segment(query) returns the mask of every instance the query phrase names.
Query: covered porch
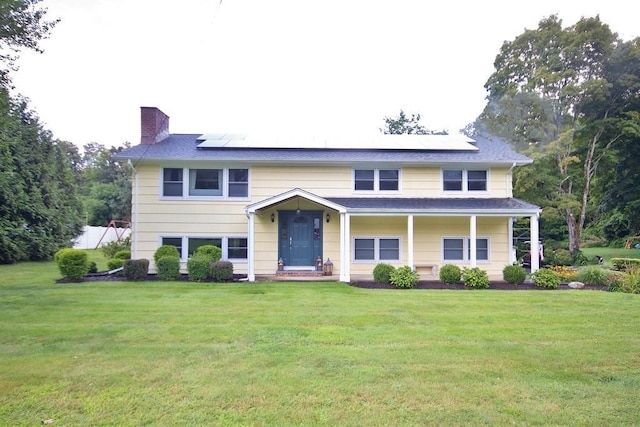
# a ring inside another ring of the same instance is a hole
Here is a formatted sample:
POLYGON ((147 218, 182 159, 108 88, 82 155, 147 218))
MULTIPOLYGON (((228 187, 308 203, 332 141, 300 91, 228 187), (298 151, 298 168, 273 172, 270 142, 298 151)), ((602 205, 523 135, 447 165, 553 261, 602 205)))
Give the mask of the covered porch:
MULTIPOLYGON (((521 217, 529 217, 532 242, 539 242, 538 229, 539 207, 513 198, 369 198, 345 198, 323 197, 297 188, 246 207, 248 226, 248 281, 255 281, 257 276, 263 277, 274 273, 280 267, 290 270, 317 269, 318 258, 324 263, 329 258, 333 263, 333 278, 346 283, 370 275, 376 263, 389 261, 395 265, 409 265, 422 274, 437 277, 437 268, 453 259, 452 263, 472 267, 500 269, 504 266, 516 262, 512 239, 513 233, 513 219, 521 217)), ((539 246, 534 243, 531 248, 532 272, 539 268, 539 246)))

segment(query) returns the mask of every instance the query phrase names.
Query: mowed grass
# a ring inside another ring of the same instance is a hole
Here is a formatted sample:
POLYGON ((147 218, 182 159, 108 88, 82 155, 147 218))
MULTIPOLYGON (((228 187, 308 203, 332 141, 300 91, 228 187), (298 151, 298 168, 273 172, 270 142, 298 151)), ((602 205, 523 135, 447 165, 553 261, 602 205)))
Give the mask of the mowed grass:
POLYGON ((637 425, 640 420, 640 296, 596 291, 502 291, 368 290, 337 283, 296 283, 222 284, 97 282, 73 284, 55 284, 59 275, 53 263, 31 263, 0 267, 0 425, 36 425, 52 418, 55 426, 88 425, 484 425, 637 425))

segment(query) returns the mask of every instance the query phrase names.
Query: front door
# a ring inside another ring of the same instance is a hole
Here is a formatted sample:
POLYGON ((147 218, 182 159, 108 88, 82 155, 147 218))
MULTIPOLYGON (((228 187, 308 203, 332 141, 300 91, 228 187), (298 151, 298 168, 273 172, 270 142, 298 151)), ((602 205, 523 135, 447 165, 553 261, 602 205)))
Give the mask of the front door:
POLYGON ((321 240, 322 211, 279 211, 279 257, 283 260, 285 267, 314 267, 316 258, 321 255, 322 239, 321 240))

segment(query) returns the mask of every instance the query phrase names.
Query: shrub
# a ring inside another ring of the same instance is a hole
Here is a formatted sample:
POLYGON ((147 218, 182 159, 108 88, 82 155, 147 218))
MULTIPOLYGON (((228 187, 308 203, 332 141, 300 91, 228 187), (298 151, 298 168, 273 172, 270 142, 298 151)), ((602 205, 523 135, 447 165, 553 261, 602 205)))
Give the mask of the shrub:
POLYGON ((79 249, 65 248, 55 253, 54 258, 58 266, 60 272, 64 278, 75 280, 80 280, 87 274, 89 267, 87 256, 87 253, 79 249))
POLYGON ((485 288, 489 288, 489 280, 487 272, 477 267, 472 268, 464 268, 462 271, 462 279, 465 285, 466 286, 480 289, 485 288))
POLYGON ((129 250, 119 250, 121 251, 117 251, 114 255, 113 258, 125 260, 130 260, 131 258, 131 251, 129 250))
POLYGON ((102 244, 101 247, 103 254, 106 258, 114 258, 115 253, 119 251, 126 250, 130 250, 130 237, 128 237, 119 241, 114 241, 102 244))
POLYGON ((219 261, 222 255, 222 250, 218 247, 214 245, 202 245, 196 249, 196 254, 199 255, 207 256, 210 258, 211 262, 215 262, 219 261))
POLYGON ((157 265, 159 259, 166 256, 172 256, 180 258, 181 255, 176 247, 171 245, 163 245, 156 249, 156 250, 154 254, 154 263, 157 265))
POLYGON ((125 260, 117 258, 112 258, 108 260, 107 261, 107 266, 110 271, 113 270, 123 267, 125 260))
POLYGON ((210 276, 214 281, 219 282, 229 281, 233 279, 233 264, 228 261, 217 261, 210 264, 210 276))
POLYGON ((542 268, 531 274, 531 278, 535 285, 541 287, 552 289, 556 289, 560 283, 561 279, 553 270, 546 268, 542 268))
POLYGON ((162 280, 167 281, 171 281, 175 280, 179 277, 180 273, 180 261, 179 257, 175 256, 162 256, 156 263, 156 269, 158 277, 162 280))
POLYGON ((149 266, 149 259, 137 259, 135 260, 125 260, 123 267, 123 274, 128 280, 137 281, 143 280, 147 277, 149 266))
POLYGON ((194 255, 188 259, 187 264, 187 268, 189 280, 197 282, 201 282, 206 280, 209 276, 210 264, 210 260, 209 256, 198 255, 194 255))
POLYGON ((90 261, 88 265, 88 273, 90 274, 97 273, 98 271, 97 265, 94 261, 90 261))
POLYGON ((570 251, 567 249, 560 248, 553 251, 549 254, 546 254, 545 261, 548 265, 555 266, 569 266, 573 265, 574 259, 570 251))
POLYGON ((579 271, 577 276, 577 280, 586 284, 593 285, 604 285, 607 283, 607 279, 608 273, 603 268, 596 266, 589 266, 583 268, 579 271))
POLYGON ((446 284, 454 284, 460 282, 462 276, 461 269, 456 265, 450 264, 446 264, 441 267, 439 274, 440 282, 446 284))
POLYGON ((418 283, 419 279, 419 275, 409 266, 403 266, 396 269, 391 273, 390 278, 391 283, 398 288, 412 288, 418 283))
POLYGON ((569 282, 577 280, 578 274, 578 270, 574 268, 566 266, 553 266, 549 268, 556 273, 560 277, 561 281, 569 282))
POLYGON ((386 263, 379 263, 374 267, 373 273, 374 281, 378 283, 390 283, 391 274, 395 271, 395 267, 393 265, 386 263))
POLYGON ((625 273, 617 272, 612 272, 608 276, 606 280, 606 284, 608 291, 613 292, 623 292, 623 282, 625 273))
POLYGON ((640 268, 640 259, 628 258, 612 258, 611 261, 614 268, 619 271, 626 271, 630 269, 636 268, 640 268))
POLYGON ((506 265, 503 270, 503 279, 507 282, 513 284, 522 284, 526 278, 526 272, 525 268, 517 265, 506 265))

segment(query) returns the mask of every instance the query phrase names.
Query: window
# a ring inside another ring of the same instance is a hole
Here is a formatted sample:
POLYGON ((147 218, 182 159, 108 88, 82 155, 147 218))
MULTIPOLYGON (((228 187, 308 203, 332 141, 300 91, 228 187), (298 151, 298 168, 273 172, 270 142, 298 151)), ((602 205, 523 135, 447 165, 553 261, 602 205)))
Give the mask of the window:
POLYGON ((161 237, 161 245, 172 245, 176 247, 181 255, 181 259, 185 260, 195 252, 197 248, 203 245, 213 245, 222 249, 222 260, 246 260, 248 257, 248 239, 245 237, 188 237, 184 236, 182 237, 161 237))
MULTIPOLYGON (((470 247, 470 238, 467 237, 461 238, 442 238, 442 246, 443 260, 448 261, 462 261, 466 262, 470 260, 471 256, 470 247)), ((476 238, 476 261, 489 261, 489 238, 476 238)))
POLYGON ((399 179, 400 171, 397 169, 356 169, 354 172, 354 189, 357 191, 399 191, 399 179))
POLYGON ((383 260, 388 261, 400 261, 400 238, 354 238, 354 259, 357 261, 379 261, 383 260))
POLYGON ((204 197, 227 198, 248 198, 249 176, 249 169, 207 169, 167 168, 163 168, 162 179, 162 197, 204 197), (188 180, 184 178, 188 176, 188 180))
POLYGON ((163 196, 172 197, 182 197, 183 179, 183 168, 164 168, 163 173, 163 196))
POLYGON ((467 191, 471 192, 476 191, 487 191, 487 170, 443 170, 442 173, 443 191, 467 191))

